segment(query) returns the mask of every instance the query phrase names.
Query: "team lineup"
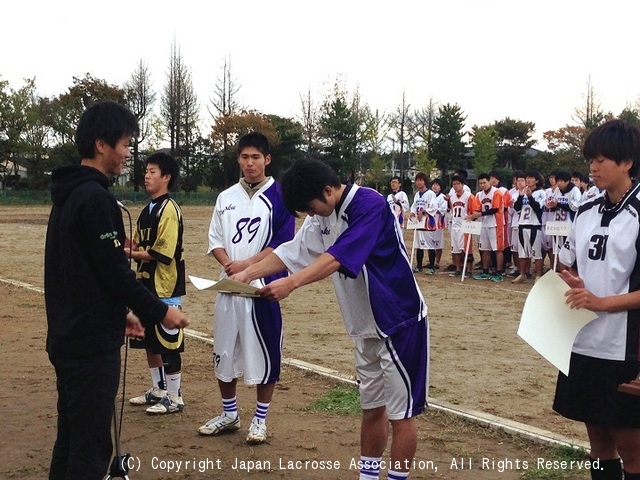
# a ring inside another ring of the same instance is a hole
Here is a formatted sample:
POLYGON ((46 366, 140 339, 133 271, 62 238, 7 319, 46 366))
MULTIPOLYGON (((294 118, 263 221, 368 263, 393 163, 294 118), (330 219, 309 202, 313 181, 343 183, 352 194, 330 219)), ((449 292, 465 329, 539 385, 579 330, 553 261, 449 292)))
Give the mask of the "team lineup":
MULTIPOLYGON (((640 433, 636 412, 640 399, 617 391, 617 386, 638 376, 640 285, 635 279, 638 239, 640 192, 636 179, 640 163, 640 131, 619 121, 610 121, 595 129, 586 140, 585 151, 597 188, 582 192, 565 170, 551 173, 547 189, 539 172, 514 172, 510 191, 501 185, 497 172, 478 174, 478 193, 471 193, 464 171, 454 172, 449 193, 443 194, 444 183, 419 172, 415 178, 416 193, 412 204, 394 177, 387 199, 372 189, 342 182, 326 163, 311 159, 296 160, 278 182, 265 174, 271 159, 269 140, 256 131, 239 138, 236 155, 243 177, 217 197, 208 232, 208 254, 218 266, 221 280, 227 277, 257 287, 259 298, 218 292, 215 302, 213 364, 222 410, 194 430, 207 437, 240 430, 238 379, 255 386, 255 411, 246 431, 246 442, 254 446, 267 442, 269 409, 281 374, 283 323, 279 302, 300 287, 331 277, 347 333, 352 339, 362 415, 358 479, 364 480, 409 478, 418 442, 416 419, 427 407, 429 380, 429 325, 427 305, 414 275, 424 272, 432 276, 441 266, 445 229, 450 229, 451 277, 468 275, 478 259, 481 270, 473 279, 500 282, 510 273, 513 283, 527 282, 533 260, 536 278, 542 275, 545 256, 570 286, 566 300, 573 308, 588 308, 600 314, 579 336, 573 350, 571 375, 559 375, 553 408, 563 416, 585 423, 591 442, 591 476, 596 479, 640 479, 640 433), (570 222, 572 232, 560 242, 545 233, 546 222, 570 222), (483 225, 476 244, 481 257, 475 260, 469 234, 462 231, 463 221, 479 221, 483 225), (403 226, 416 222, 412 248, 404 244, 403 226), (614 269, 619 275, 605 286, 597 280, 614 269), (295 232, 295 216, 307 214, 301 227, 295 232)), ((103 478, 110 467, 112 452, 110 428, 120 369, 120 347, 125 336, 146 352, 152 388, 128 402, 145 407, 149 415, 180 413, 190 402, 181 385, 184 328, 190 323, 180 306, 185 283, 182 211, 168 193, 179 177, 176 160, 156 153, 146 160, 145 187, 152 199, 138 217, 133 238, 126 237, 118 204, 108 189, 108 177, 118 173, 130 155, 128 144, 138 127, 130 112, 116 104, 101 102, 87 109, 75 133, 83 164, 54 172, 52 192, 56 192, 47 235, 45 278, 89 278, 86 287, 101 292, 102 304, 90 306, 80 295, 50 281, 45 291, 48 325, 47 351, 56 371, 58 390, 58 431, 49 478, 103 478), (80 384, 89 385, 101 398, 100 415, 77 417, 76 406, 87 400, 80 384), (93 322, 105 322, 95 343, 104 347, 90 352, 76 347, 87 332, 84 323, 90 316, 93 322), (65 258, 68 251, 80 252, 81 267, 65 258), (108 280, 93 265, 110 263, 108 280), (97 213, 86 206, 97 198, 101 202, 97 213), (88 245, 77 243, 77 237, 94 239, 88 245), (134 273, 127 263, 127 257, 136 262, 134 273), (101 441, 81 440, 90 434, 101 441)))

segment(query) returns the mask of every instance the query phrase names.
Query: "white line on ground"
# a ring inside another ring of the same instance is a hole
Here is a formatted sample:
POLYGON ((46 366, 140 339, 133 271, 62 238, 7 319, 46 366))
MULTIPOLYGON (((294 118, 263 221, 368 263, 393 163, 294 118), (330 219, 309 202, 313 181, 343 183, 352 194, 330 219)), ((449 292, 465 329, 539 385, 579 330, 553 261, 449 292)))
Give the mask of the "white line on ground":
MULTIPOLYGON (((429 404, 430 408, 457 416, 470 422, 530 440, 539 443, 550 445, 562 445, 571 447, 589 449, 588 443, 567 438, 552 432, 478 411, 462 408, 446 402, 429 398, 429 404)), ((283 363, 300 369, 309 371, 336 380, 355 385, 357 381, 352 377, 335 370, 295 359, 283 358, 283 363)), ((213 346, 214 339, 207 333, 185 328, 185 335, 213 346)), ((9 284, 39 293, 44 293, 44 289, 19 281, 0 277, 0 281, 9 284)))

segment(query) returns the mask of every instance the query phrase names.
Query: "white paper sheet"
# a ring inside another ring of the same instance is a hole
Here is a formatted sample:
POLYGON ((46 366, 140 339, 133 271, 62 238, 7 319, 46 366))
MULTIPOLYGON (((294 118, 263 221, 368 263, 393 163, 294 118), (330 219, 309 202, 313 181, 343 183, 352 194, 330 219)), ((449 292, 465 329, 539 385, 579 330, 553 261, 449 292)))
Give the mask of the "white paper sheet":
POLYGON ((227 278, 220 281, 215 281, 189 275, 188 277, 191 282, 197 289, 201 290, 213 287, 213 289, 221 292, 244 296, 258 297, 259 295, 256 293, 258 289, 250 285, 235 281, 227 278))
POLYGON ((566 375, 568 376, 571 351, 576 335, 585 325, 597 317, 594 312, 584 309, 571 309, 565 302, 567 298, 563 295, 570 287, 553 271, 549 271, 536 282, 526 299, 517 334, 547 360, 566 375))

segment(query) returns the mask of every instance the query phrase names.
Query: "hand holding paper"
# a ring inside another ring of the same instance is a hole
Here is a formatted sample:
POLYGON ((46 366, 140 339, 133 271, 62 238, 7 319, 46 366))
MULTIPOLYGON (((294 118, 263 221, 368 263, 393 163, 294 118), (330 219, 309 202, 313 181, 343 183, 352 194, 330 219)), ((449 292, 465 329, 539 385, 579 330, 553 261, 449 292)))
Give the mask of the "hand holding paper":
POLYGON ((526 300, 517 334, 546 359, 566 375, 568 375, 570 358, 573 343, 578 332, 588 323, 598 317, 594 312, 582 308, 572 309, 566 302, 565 292, 571 288, 553 271, 549 271, 537 281, 531 290, 526 300))
POLYGON ((189 275, 188 277, 191 282, 197 289, 201 290, 209 288, 225 293, 244 296, 258 297, 258 289, 252 286, 236 281, 227 278, 219 281, 210 280, 189 275))

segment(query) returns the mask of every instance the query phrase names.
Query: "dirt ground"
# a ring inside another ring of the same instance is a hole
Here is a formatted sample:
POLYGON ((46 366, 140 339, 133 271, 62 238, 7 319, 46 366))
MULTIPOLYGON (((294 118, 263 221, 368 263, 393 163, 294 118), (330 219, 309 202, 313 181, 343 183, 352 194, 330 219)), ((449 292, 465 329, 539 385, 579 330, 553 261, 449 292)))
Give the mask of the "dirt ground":
MULTIPOLYGON (((122 435, 123 451, 133 454, 131 479, 227 478, 265 478, 354 479, 358 470, 350 467, 351 458, 359 459, 359 416, 308 412, 304 408, 336 385, 335 381, 285 366, 269 414, 269 443, 251 448, 244 443, 244 432, 253 412, 256 391, 244 385, 237 393, 243 425, 240 433, 213 438, 199 436, 196 428, 220 410, 220 398, 213 381, 210 346, 190 339, 184 358, 183 393, 187 407, 179 414, 151 418, 142 410, 125 404, 122 435), (305 460, 341 463, 338 469, 321 469, 303 465, 305 460)), ((531 285, 496 284, 468 279, 463 283, 442 271, 432 276, 418 275, 418 281, 428 305, 431 331, 430 398, 466 409, 476 410, 544 429, 580 442, 587 441, 582 426, 558 416, 551 409, 557 371, 516 335, 521 310, 531 285)), ((0 478, 45 478, 55 433, 55 377, 44 350, 46 326, 41 289, 43 285, 43 248, 49 207, 0 206, 0 278, 32 285, 35 289, 0 281, 3 325, 0 359, 5 367, 5 404, 0 441, 0 478)), ((419 446, 412 478, 476 479, 517 479, 535 467, 538 458, 548 458, 548 449, 455 418, 432 409, 419 418, 419 446)), ((284 357, 320 365, 348 375, 353 375, 352 345, 344 329, 330 281, 326 280, 300 289, 282 302, 285 325, 284 357)), ((184 207, 187 274, 217 279, 218 267, 205 254, 211 207, 184 207)), ((188 283, 184 306, 190 317, 192 329, 212 334, 214 292, 197 290, 188 283)), ((135 396, 148 388, 149 378, 142 352, 129 351, 125 397, 135 396)), ((588 478, 588 471, 575 469, 555 478, 588 478)), ((445 249, 443 267, 450 262, 445 249)), ((407 244, 411 245, 411 233, 406 233, 407 244)), ((130 207, 136 216, 139 205, 130 207)))

